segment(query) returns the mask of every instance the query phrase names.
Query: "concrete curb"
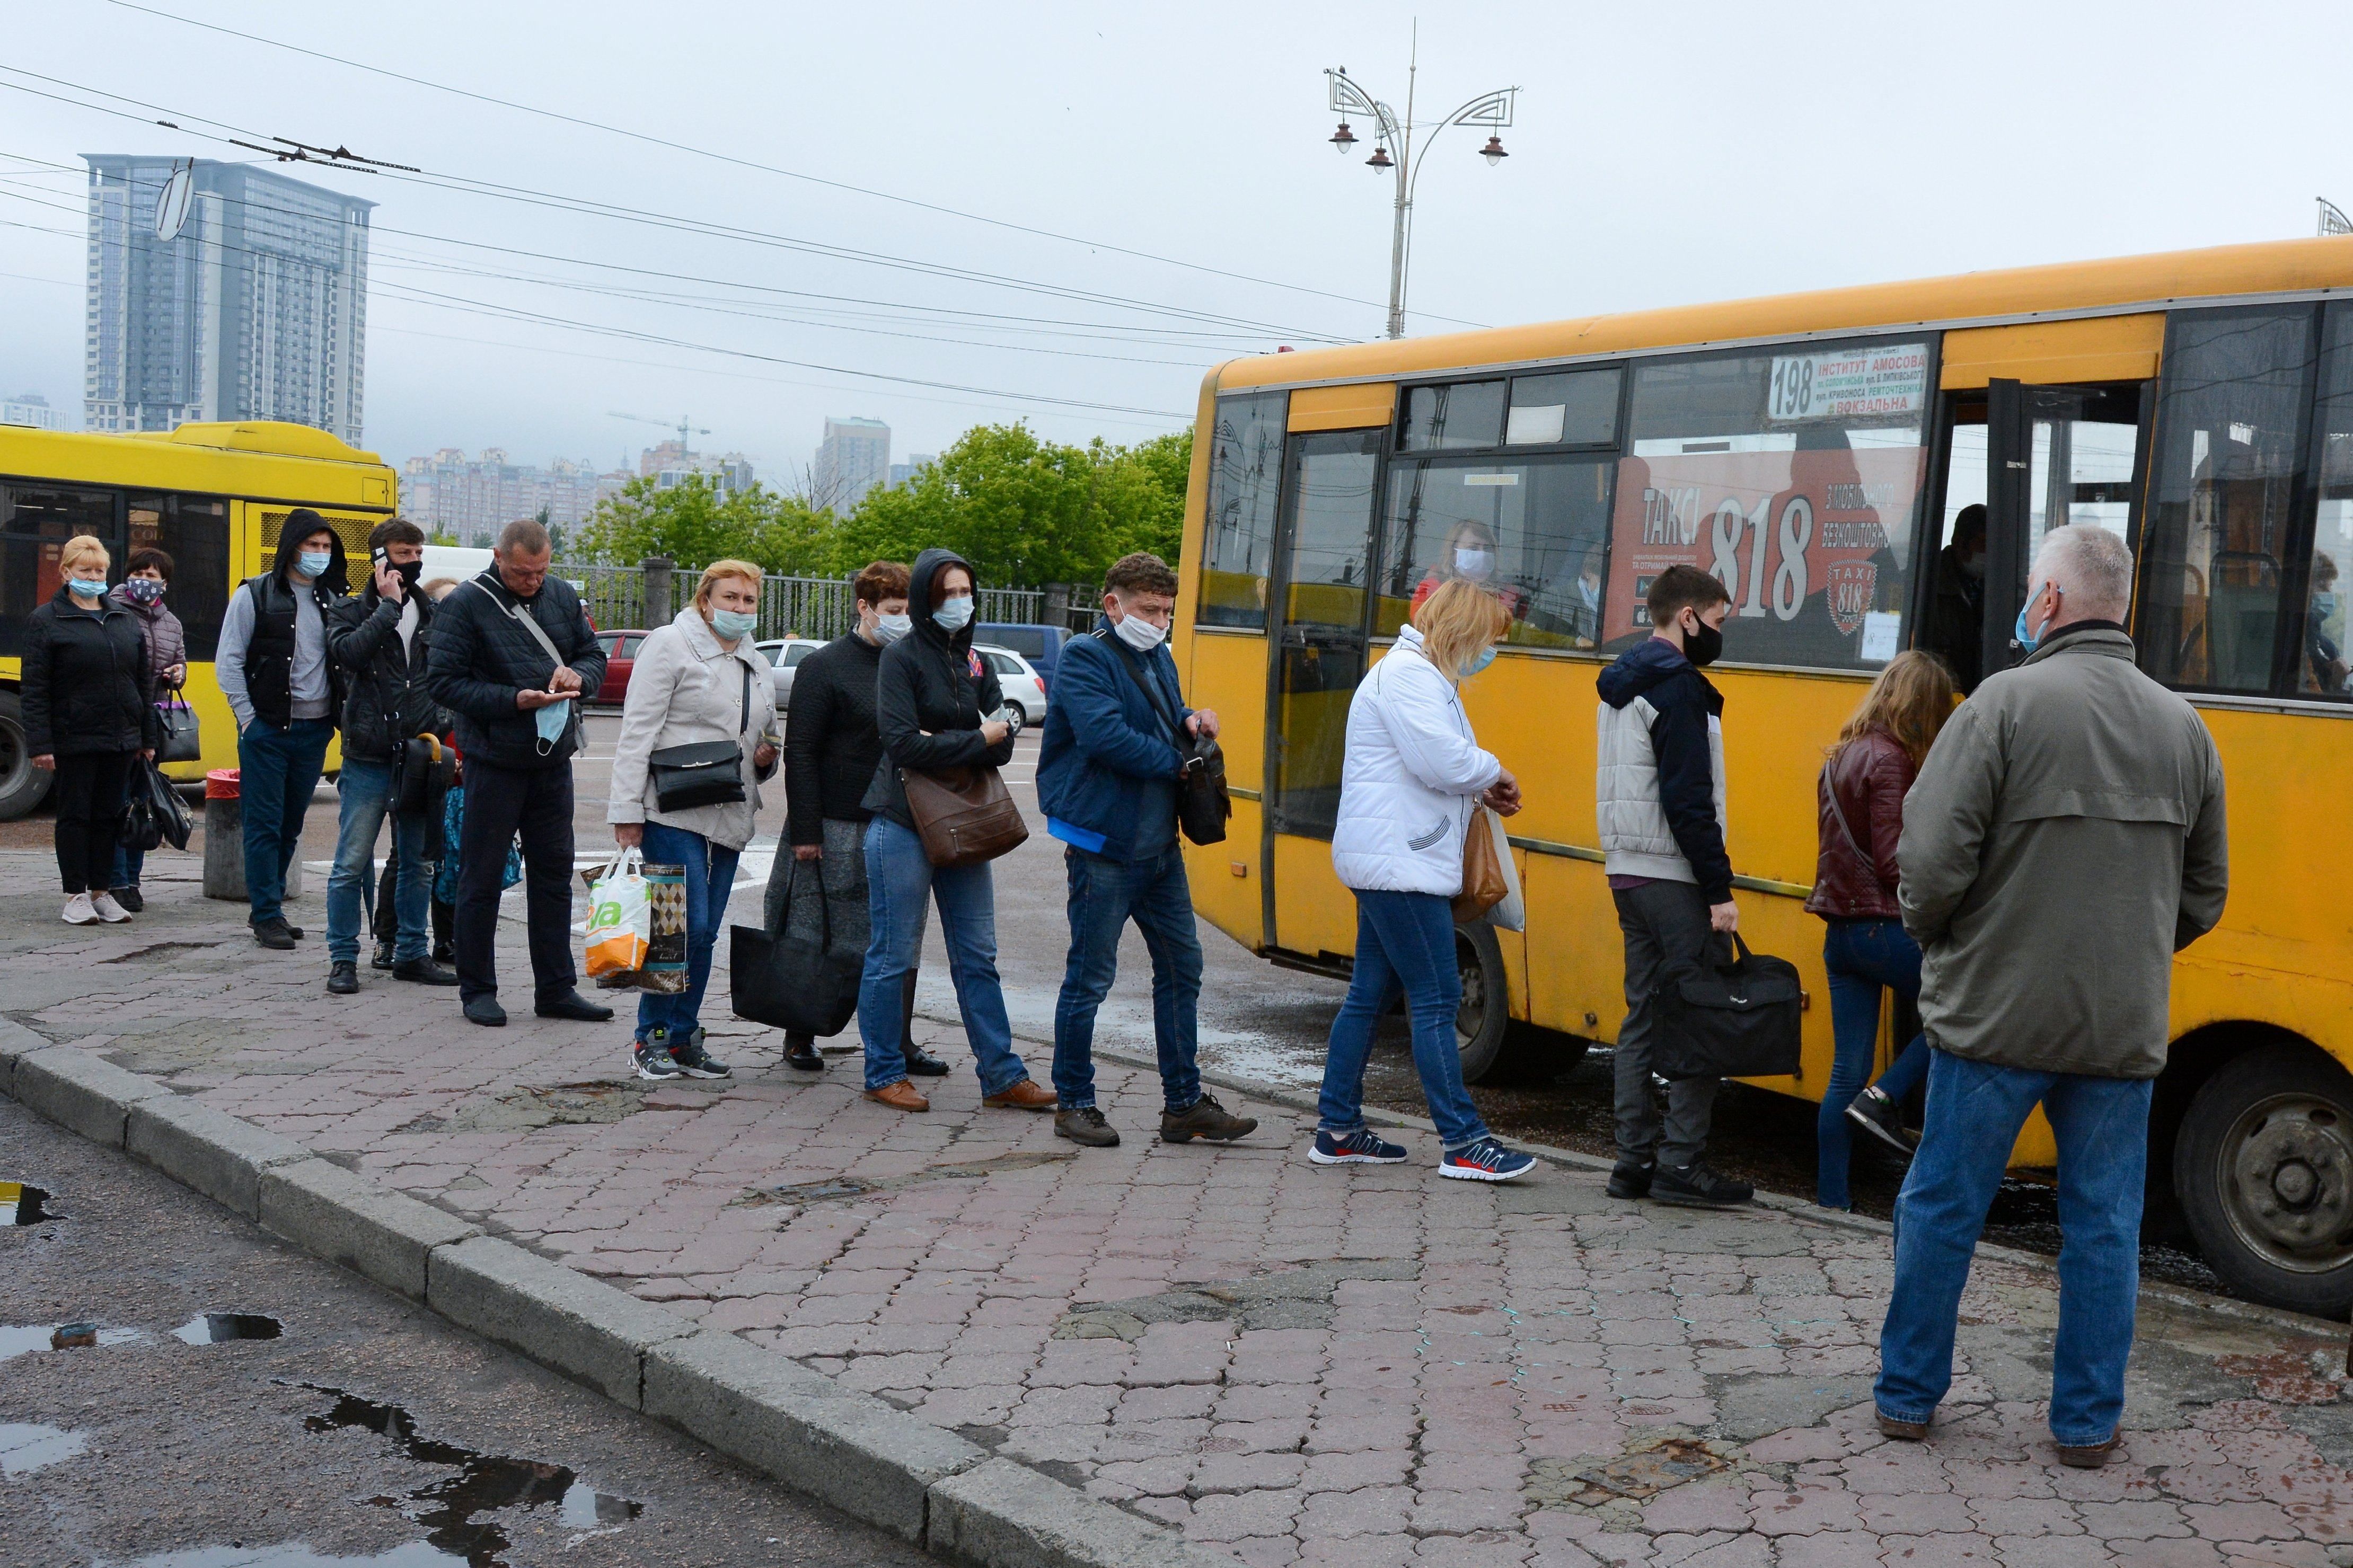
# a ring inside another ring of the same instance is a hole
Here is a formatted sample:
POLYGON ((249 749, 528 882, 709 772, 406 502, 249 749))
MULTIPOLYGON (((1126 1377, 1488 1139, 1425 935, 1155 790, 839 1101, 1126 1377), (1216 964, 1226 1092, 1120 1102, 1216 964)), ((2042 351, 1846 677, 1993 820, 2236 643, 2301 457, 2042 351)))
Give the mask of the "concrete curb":
POLYGON ((53 1045, 12 1021, 0 1018, 0 1091, 90 1141, 118 1148, 290 1242, 423 1303, 453 1321, 677 1429, 772 1479, 943 1557, 985 1568, 1232 1568, 1232 1560, 803 1366, 789 1356, 696 1324, 315 1156, 305 1147, 173 1091, 74 1046, 53 1045))

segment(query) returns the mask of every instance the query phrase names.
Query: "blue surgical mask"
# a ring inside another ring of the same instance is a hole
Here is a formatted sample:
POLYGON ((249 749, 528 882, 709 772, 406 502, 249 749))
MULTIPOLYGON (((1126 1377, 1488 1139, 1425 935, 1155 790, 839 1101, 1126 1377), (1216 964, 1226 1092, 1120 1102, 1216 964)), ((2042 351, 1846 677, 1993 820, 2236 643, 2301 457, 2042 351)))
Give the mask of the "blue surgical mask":
POLYGON ((912 616, 903 613, 877 616, 872 628, 874 639, 879 646, 887 647, 908 635, 913 627, 912 616))
POLYGON ((2315 618, 2325 621, 2334 616, 2337 607, 2337 595, 2332 592, 2319 592, 2312 596, 2312 612, 2315 618))
POLYGON ((959 631, 971 621, 974 612, 974 601, 969 595, 947 599, 933 611, 933 617, 937 625, 951 634, 959 631))
POLYGON ((2047 620, 2041 633, 2030 634, 2028 615, 2050 584, 2046 583, 2036 587, 2029 595, 2017 618, 2014 628, 2015 638, 2021 647, 2030 653, 2035 649, 2050 627, 2047 620))
POLYGON ((301 551, 298 556, 300 574, 307 578, 315 579, 322 575, 328 569, 332 562, 332 552, 324 551, 301 551))
POLYGON ((101 597, 105 594, 107 584, 103 579, 90 580, 76 578, 69 580, 69 587, 72 593, 82 597, 93 599, 101 597))
POLYGON ((1460 679, 1467 679, 1476 676, 1489 667, 1496 657, 1496 648, 1492 643, 1467 663, 1460 667, 1460 679))
POLYGON ((721 638, 733 642, 749 635, 756 628, 756 613, 720 609, 712 612, 711 624, 715 634, 721 638))
POLYGON ((567 698, 535 710, 535 725, 540 755, 551 754, 555 745, 561 742, 567 730, 571 714, 571 699, 567 698))

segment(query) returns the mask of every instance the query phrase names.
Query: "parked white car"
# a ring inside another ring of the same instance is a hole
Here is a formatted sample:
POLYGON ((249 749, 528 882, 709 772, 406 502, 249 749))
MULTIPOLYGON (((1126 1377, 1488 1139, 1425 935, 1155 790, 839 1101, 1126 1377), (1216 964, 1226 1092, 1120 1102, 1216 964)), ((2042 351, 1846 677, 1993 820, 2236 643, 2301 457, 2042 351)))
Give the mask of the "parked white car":
POLYGON ((1024 727, 1042 724, 1048 709, 1046 680, 1022 655, 1004 647, 975 643, 974 649, 996 673, 1008 706, 1014 710, 1024 727))
POLYGON ((756 642, 755 648, 769 661, 775 704, 780 710, 788 710, 795 668, 809 653, 825 645, 820 639, 786 638, 756 642))

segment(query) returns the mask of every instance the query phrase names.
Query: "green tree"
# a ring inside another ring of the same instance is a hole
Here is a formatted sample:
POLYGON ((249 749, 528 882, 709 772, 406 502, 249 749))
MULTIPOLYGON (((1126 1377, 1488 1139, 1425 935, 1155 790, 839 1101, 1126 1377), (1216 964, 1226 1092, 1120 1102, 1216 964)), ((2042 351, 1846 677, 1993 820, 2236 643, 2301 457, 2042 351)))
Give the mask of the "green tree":
POLYGON ((681 567, 698 569, 722 558, 746 559, 780 574, 803 574, 824 571, 833 553, 833 520, 796 500, 780 497, 758 484, 738 492, 723 495, 715 479, 696 475, 667 490, 649 476, 631 479, 619 493, 603 500, 571 543, 576 559, 628 564, 652 555, 667 556, 681 567))

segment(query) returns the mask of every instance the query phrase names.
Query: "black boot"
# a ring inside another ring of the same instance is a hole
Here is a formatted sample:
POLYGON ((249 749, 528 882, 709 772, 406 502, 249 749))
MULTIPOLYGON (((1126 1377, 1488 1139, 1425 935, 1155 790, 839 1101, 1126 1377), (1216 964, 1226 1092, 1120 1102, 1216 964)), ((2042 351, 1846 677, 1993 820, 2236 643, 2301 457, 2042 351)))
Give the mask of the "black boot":
POLYGON ((815 1045, 813 1037, 787 1033, 786 1039, 785 1061, 787 1066, 805 1071, 820 1072, 825 1070, 826 1063, 815 1045))
POLYGON ((927 1052, 913 1042, 913 1032, 917 971, 911 967, 902 978, 902 1054, 905 1069, 910 1076, 942 1077, 949 1073, 948 1066, 944 1060, 927 1052))

